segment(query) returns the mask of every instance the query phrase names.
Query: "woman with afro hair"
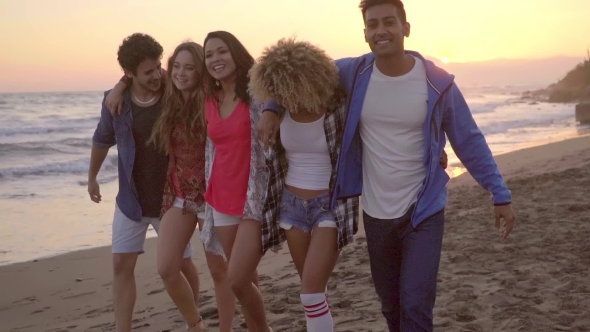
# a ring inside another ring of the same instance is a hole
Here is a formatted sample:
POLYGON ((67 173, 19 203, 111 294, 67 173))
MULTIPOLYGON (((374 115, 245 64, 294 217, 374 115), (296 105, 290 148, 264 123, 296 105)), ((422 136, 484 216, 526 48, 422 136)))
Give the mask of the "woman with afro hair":
POLYGON ((326 298, 327 281, 334 268, 341 249, 352 241, 357 229, 359 213, 359 197, 353 197, 339 200, 335 205, 334 209, 330 209, 330 194, 335 182, 337 164, 346 116, 346 94, 340 86, 337 68, 330 57, 321 49, 307 42, 290 39, 281 39, 278 43, 266 49, 250 71, 250 89, 254 99, 261 100, 274 99, 287 109, 282 118, 276 143, 267 155, 270 174, 263 217, 263 234, 269 234, 262 239, 264 250, 278 245, 286 238, 293 261, 301 279, 301 301, 306 314, 307 332, 328 332, 334 330, 333 320, 326 298))

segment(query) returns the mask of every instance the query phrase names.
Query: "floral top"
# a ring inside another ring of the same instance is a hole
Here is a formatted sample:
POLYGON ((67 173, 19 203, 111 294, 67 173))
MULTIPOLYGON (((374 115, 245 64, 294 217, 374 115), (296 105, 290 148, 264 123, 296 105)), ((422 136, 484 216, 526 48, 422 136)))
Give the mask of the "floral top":
POLYGON ((187 126, 183 123, 178 123, 173 130, 170 142, 170 151, 169 162, 161 212, 161 218, 167 210, 171 208, 176 197, 184 199, 183 213, 192 213, 196 214, 205 210, 205 206, 204 195, 206 187, 205 180, 205 142, 191 141, 190 144, 185 141, 184 134, 187 126), (181 192, 176 194, 172 176, 175 171, 181 192))
MULTIPOLYGON (((246 203, 244 208, 243 219, 249 219, 262 221, 263 210, 269 179, 269 172, 266 163, 266 158, 262 147, 256 135, 256 126, 265 104, 251 99, 250 106, 251 140, 250 165, 246 203)), ((204 245, 206 251, 225 257, 220 240, 214 228, 212 210, 211 206, 206 203, 205 212, 205 220, 200 234, 200 238, 204 245)), ((205 183, 208 183, 215 155, 215 146, 208 137, 205 148, 205 183)))

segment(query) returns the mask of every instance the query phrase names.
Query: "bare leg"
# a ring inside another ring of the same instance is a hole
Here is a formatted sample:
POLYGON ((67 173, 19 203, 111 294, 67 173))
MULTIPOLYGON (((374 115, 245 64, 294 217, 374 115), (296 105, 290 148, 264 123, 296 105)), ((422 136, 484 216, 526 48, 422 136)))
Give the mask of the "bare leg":
POLYGON ((115 316, 116 332, 131 332, 132 317, 136 298, 136 288, 134 271, 139 253, 125 253, 123 254, 113 254, 113 270, 114 274, 113 289, 113 303, 115 316))
MULTIPOLYGON (((207 263, 214 285, 214 288, 219 318, 219 332, 231 332, 233 327, 233 319, 235 314, 236 300, 231 288, 227 274, 227 262, 220 256, 208 252, 204 250, 207 263)), ((204 221, 202 219, 198 219, 198 224, 199 230, 202 230, 204 221)))
MULTIPOLYGON (((219 235, 227 259, 230 260, 232 251, 238 230, 239 225, 234 225, 230 226, 221 226, 215 227, 216 231, 219 235)), ((243 308, 242 312, 247 325, 250 330, 255 331, 255 321, 246 310, 243 308)), ((235 300, 235 296, 230 284, 229 277, 227 277, 227 281, 231 291, 232 295, 235 300)), ((256 273, 253 278, 257 283, 258 279, 257 273, 256 273)), ((223 262, 225 263, 227 267, 227 263, 223 262)), ((235 306, 234 311, 235 313, 235 306)))
POLYGON ((261 238, 261 226, 259 221, 245 219, 240 222, 231 253, 232 253, 229 261, 229 277, 233 291, 242 306, 243 310, 252 318, 254 324, 253 328, 248 328, 254 332, 264 332, 271 331, 267 323, 262 295, 256 285, 252 282, 258 265, 262 257, 261 238))
POLYGON ((307 255, 311 240, 311 234, 303 231, 294 227, 290 229, 285 231, 287 242, 291 255, 293 261, 299 275, 302 279, 304 265, 305 261, 307 255))
POLYGON ((191 257, 187 257, 183 259, 181 269, 182 274, 183 274, 192 290, 193 297, 197 306, 199 306, 199 294, 200 286, 199 275, 198 270, 191 257))
POLYGON ((253 282, 256 287, 259 288, 259 276, 257 270, 255 270, 252 282, 253 282))
POLYGON ((334 327, 333 320, 326 297, 325 291, 328 280, 337 260, 339 253, 337 250, 337 229, 328 227, 316 227, 313 232, 303 270, 301 290, 301 299, 306 315, 307 330, 311 332, 334 332, 334 327))
POLYGON ((337 229, 329 227, 316 227, 313 233, 309 247, 303 270, 302 285, 302 294, 324 293, 328 281, 337 261, 339 254, 337 247, 337 229))
POLYGON ((181 209, 172 206, 164 215, 160 224, 158 235, 158 271, 161 277, 169 295, 175 304, 187 323, 191 327, 190 331, 200 331, 202 330, 198 323, 201 321, 198 308, 198 303, 195 303, 193 292, 198 293, 198 286, 192 289, 185 277, 181 272, 181 268, 183 264, 183 254, 193 234, 197 224, 197 218, 193 213, 183 214, 181 209))

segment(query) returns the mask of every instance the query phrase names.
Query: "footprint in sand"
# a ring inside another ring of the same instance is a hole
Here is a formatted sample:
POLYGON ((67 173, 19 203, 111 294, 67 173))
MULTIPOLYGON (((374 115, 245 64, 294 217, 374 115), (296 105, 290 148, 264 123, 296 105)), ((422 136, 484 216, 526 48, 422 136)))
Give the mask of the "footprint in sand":
POLYGON ((87 292, 73 295, 62 297, 62 299, 73 299, 82 297, 88 295, 94 294, 97 293, 93 291, 91 292, 87 292))
POLYGON ((149 294, 146 295, 150 296, 148 295, 153 295, 161 293, 165 291, 165 288, 161 288, 159 289, 153 290, 147 293, 149 294))
POLYGON ((100 331, 111 331, 115 326, 115 324, 113 323, 104 323, 96 325, 90 327, 87 331, 89 330, 96 329, 100 329, 100 331))
POLYGON ((209 303, 213 298, 213 296, 207 295, 203 295, 203 294, 199 296, 199 304, 201 305, 209 303))
POLYGON ((68 326, 65 328, 58 328, 46 331, 47 332, 68 332, 72 329, 76 328, 78 326, 76 325, 71 325, 73 326, 68 326))
POLYGON ((337 308, 342 309, 347 309, 351 307, 352 303, 352 301, 348 300, 342 300, 337 302, 336 302, 332 304, 331 305, 337 308))
POLYGON ((32 297, 28 297, 12 302, 12 304, 17 305, 24 305, 33 303, 38 302, 38 299, 34 296, 30 296, 32 297))
POLYGON ((148 312, 156 308, 152 307, 148 307, 142 310, 135 311, 134 315, 140 315, 144 313, 148 312))
POLYGON ((207 308, 204 308, 200 310, 200 313, 204 320, 205 319, 217 319, 219 316, 218 311, 216 307, 211 307, 207 308))
POLYGON ((31 314, 35 314, 42 313, 49 309, 51 309, 51 307, 44 307, 43 309, 39 309, 32 312, 31 314))
POLYGON ((278 280, 283 280, 298 276, 298 273, 296 272, 292 272, 294 273, 287 273, 281 276, 278 280))
POLYGON ((113 312, 113 307, 111 306, 107 306, 103 307, 91 310, 83 314, 88 318, 95 318, 100 316, 105 313, 113 312))

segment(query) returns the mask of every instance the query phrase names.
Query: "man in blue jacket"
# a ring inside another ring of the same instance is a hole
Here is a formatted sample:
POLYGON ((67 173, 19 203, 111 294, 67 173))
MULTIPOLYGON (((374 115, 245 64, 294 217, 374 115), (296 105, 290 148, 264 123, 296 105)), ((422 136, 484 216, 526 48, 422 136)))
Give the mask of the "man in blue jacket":
MULTIPOLYGON (((365 39, 373 52, 359 57, 337 60, 341 82, 349 94, 349 111, 341 149, 336 186, 332 196, 332 203, 341 198, 362 195, 363 216, 373 280, 390 331, 433 331, 433 313, 444 226, 444 211, 447 201, 446 183, 450 179, 439 163, 446 141, 445 133, 458 157, 478 183, 492 194, 497 229, 504 240, 514 227, 515 218, 511 205, 511 193, 507 188, 489 148, 452 76, 415 52, 404 50, 404 38, 409 36, 411 29, 401 0, 362 0, 360 5, 365 25, 365 39)), ((264 145, 272 144, 279 125, 277 114, 284 111, 272 100, 267 106, 258 125, 259 137, 264 145)))

